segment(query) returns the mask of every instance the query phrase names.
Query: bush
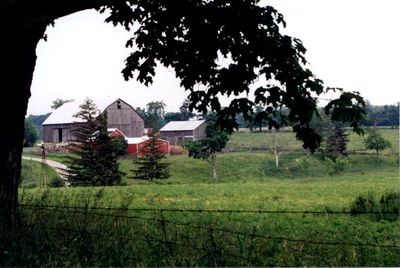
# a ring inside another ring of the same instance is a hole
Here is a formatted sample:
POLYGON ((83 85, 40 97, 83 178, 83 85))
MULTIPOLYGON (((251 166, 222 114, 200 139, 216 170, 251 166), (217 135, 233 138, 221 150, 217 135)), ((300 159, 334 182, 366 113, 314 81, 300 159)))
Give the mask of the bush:
POLYGON ((371 218, 378 220, 385 219, 383 220, 394 221, 400 218, 400 192, 395 193, 393 192, 382 195, 379 202, 377 200, 371 193, 367 194, 366 196, 362 195, 356 198, 354 202, 351 204, 350 211, 352 215, 358 215, 362 214, 369 213, 371 218))
POLYGON ((392 221, 397 220, 400 216, 400 192, 395 193, 393 192, 382 196, 380 200, 380 205, 382 216, 385 220, 392 221))
POLYGON ((342 172, 347 168, 350 166, 350 162, 348 158, 343 156, 341 157, 337 157, 334 161, 329 158, 325 158, 327 159, 325 160, 329 162, 329 169, 330 167, 329 174, 331 176, 336 175, 342 172))
POLYGON ((370 193, 369 192, 366 196, 364 195, 358 196, 352 204, 351 203, 350 211, 352 215, 356 215, 368 213, 375 213, 379 211, 379 207, 377 202, 374 196, 370 193))
POLYGON ((65 186, 65 184, 64 180, 57 176, 58 177, 53 177, 50 181, 48 185, 51 187, 56 187, 54 188, 63 187, 65 186))

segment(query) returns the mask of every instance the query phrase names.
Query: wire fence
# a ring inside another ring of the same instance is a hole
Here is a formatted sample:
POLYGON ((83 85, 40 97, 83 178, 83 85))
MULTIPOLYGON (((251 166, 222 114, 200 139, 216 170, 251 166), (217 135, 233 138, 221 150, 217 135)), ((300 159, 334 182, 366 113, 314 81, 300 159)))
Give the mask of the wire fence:
POLYGON ((383 265, 400 266, 400 233, 396 231, 376 234, 372 230, 368 231, 369 217, 375 216, 375 212, 360 212, 356 218, 350 211, 319 211, 208 209, 176 208, 139 208, 84 206, 67 206, 47 204, 19 204, 21 220, 21 241, 24 254, 19 256, 21 262, 35 266, 138 266, 332 266, 378 266, 383 265))
POLYGON ((173 212, 208 213, 241 213, 264 214, 329 214, 350 215, 377 214, 392 214, 396 215, 400 213, 400 212, 376 211, 334 211, 330 210, 322 211, 315 211, 307 210, 303 211, 287 210, 243 210, 221 209, 203 209, 181 208, 158 208, 138 207, 134 208, 118 207, 100 207, 94 206, 90 207, 86 206, 61 206, 57 205, 37 204, 19 204, 19 208, 34 209, 65 209, 66 211, 71 210, 83 210, 87 211, 94 210, 117 211, 141 211, 164 212, 173 212))

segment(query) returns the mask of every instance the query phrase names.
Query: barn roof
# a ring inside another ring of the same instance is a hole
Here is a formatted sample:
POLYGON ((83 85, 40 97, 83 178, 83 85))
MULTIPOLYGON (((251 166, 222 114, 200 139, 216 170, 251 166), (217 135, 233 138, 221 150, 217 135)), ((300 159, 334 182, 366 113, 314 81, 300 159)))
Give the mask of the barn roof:
POLYGON ((149 138, 148 136, 143 136, 141 137, 135 137, 129 138, 125 138, 128 144, 139 144, 150 139, 149 138))
MULTIPOLYGON (((57 109, 44 121, 42 125, 61 124, 66 124, 71 123, 82 122, 84 121, 80 118, 73 117, 80 110, 79 106, 83 103, 83 99, 76 100, 64 104, 57 109)), ((109 105, 118 100, 124 101, 131 106, 129 103, 119 98, 111 97, 105 97, 103 98, 97 98, 95 99, 91 98, 94 102, 99 110, 101 112, 105 110, 109 105)))
POLYGON ((164 126, 164 127, 159 130, 161 131, 183 131, 194 130, 200 126, 201 124, 205 122, 205 120, 192 120, 188 121, 171 121, 164 126))

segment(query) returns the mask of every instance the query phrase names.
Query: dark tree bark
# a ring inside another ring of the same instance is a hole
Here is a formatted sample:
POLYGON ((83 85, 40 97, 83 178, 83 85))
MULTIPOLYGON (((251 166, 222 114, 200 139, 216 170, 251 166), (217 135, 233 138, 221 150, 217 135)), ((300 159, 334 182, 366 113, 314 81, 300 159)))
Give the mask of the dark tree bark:
MULTIPOLYGON (((5 250, 9 251, 12 242, 15 242, 17 234, 18 212, 18 188, 21 171, 21 159, 24 131, 24 123, 30 92, 30 88, 36 61, 36 47, 40 39, 44 36, 46 28, 53 20, 59 17, 92 7, 96 8, 102 5, 104 1, 64 1, 64 3, 41 1, 6 1, 0 0, 0 79, 1 83, 0 90, 0 114, 2 114, 2 129, 0 133, 0 260, 5 250)), ((0 265, 5 264, 0 261, 0 265)))
POLYGON ((6 236, 5 239, 9 240, 17 221, 17 204, 18 186, 21 169, 21 159, 24 131, 24 122, 29 96, 30 98, 30 89, 36 58, 35 50, 38 42, 43 35, 46 27, 45 23, 33 25, 27 18, 21 18, 20 14, 10 8, 8 13, 2 11, 0 17, 0 31, 2 42, 0 42, 0 71, 1 75, 0 110, 3 120, 2 124, 4 127, 0 133, 0 214, 2 218, 0 229, 0 233, 6 236))

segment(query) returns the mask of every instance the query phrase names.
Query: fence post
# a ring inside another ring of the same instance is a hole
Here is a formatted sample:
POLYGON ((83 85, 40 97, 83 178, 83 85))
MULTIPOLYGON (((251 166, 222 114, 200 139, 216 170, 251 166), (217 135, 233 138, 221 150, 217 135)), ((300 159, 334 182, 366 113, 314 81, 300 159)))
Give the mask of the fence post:
POLYGON ((210 240, 211 244, 211 249, 210 251, 212 259, 214 263, 212 264, 215 266, 225 266, 223 260, 222 252, 218 249, 216 242, 215 242, 213 233, 214 229, 210 226, 209 231, 210 240))
POLYGON ((171 258, 172 256, 173 258, 173 251, 171 246, 171 242, 168 239, 166 227, 166 221, 164 217, 163 210, 160 210, 161 219, 160 220, 162 231, 163 235, 164 243, 166 246, 167 251, 171 258))
POLYGON ((252 233, 250 237, 250 245, 249 247, 247 259, 250 260, 257 260, 257 250, 253 250, 256 248, 254 244, 255 243, 256 227, 254 225, 252 233), (251 257, 253 251, 255 255, 254 258, 251 257))

